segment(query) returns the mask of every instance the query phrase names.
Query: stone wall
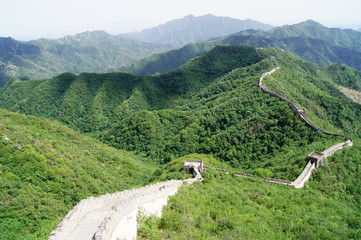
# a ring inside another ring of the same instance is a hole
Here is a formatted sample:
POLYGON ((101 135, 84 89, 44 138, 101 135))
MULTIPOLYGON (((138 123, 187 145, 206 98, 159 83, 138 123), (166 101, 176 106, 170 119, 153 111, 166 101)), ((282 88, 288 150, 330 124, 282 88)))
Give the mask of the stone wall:
POLYGON ((122 191, 111 194, 106 194, 99 197, 89 197, 80 201, 62 220, 57 227, 49 236, 48 240, 66 240, 76 227, 78 222, 82 220, 83 216, 88 212, 90 212, 108 205, 112 206, 112 210, 104 219, 98 229, 94 229, 94 239, 111 239, 107 237, 112 234, 112 232, 121 218, 134 209, 140 204, 162 196, 182 185, 184 182, 193 183, 197 179, 190 179, 188 180, 174 180, 148 185, 144 187, 136 189, 122 191), (159 189, 165 185, 165 189, 159 189))
POLYGON ((170 181, 149 185, 140 189, 137 193, 130 198, 125 199, 118 202, 112 206, 112 210, 105 218, 97 230, 94 235, 93 240, 104 240, 111 239, 114 231, 121 219, 127 215, 139 206, 155 199, 160 198, 179 188, 183 183, 188 181, 176 180, 170 180, 170 181), (165 186, 162 190, 159 189, 165 186))
POLYGON ((67 214, 57 226, 57 227, 49 236, 48 240, 58 240, 67 239, 68 235, 74 230, 78 222, 81 220, 85 213, 105 206, 107 205, 114 204, 121 199, 128 198, 135 194, 140 190, 134 189, 132 190, 126 190, 121 192, 117 192, 112 194, 106 194, 99 197, 92 197, 92 196, 82 200, 70 211, 67 214))

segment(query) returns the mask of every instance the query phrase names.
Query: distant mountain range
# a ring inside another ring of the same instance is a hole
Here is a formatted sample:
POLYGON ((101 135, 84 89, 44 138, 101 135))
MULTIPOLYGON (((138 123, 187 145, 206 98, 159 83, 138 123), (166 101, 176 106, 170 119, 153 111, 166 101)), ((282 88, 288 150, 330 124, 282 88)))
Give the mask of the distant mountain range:
POLYGON ((293 25, 287 25, 275 28, 269 31, 255 30, 246 30, 224 37, 201 43, 190 44, 178 49, 164 53, 156 54, 141 60, 135 63, 130 67, 121 69, 136 74, 146 74, 163 73, 177 68, 182 65, 190 59, 201 55, 208 51, 216 45, 246 45, 260 47, 277 47, 289 52, 293 53, 304 59, 323 66, 333 63, 342 63, 357 69, 361 71, 361 33, 357 31, 348 29, 328 28, 312 20, 293 25))
POLYGON ((226 17, 218 17, 211 15, 207 15, 199 17, 189 16, 179 20, 174 20, 154 28, 148 29, 138 33, 126 34, 114 36, 102 31, 85 32, 55 40, 42 39, 26 42, 20 42, 12 38, 0 38, 0 86, 4 85, 12 75, 18 77, 25 79, 36 79, 49 78, 64 72, 71 72, 77 74, 84 72, 106 72, 130 65, 140 59, 153 54, 166 51, 184 45, 185 43, 203 41, 237 32, 246 29, 260 29, 267 30, 272 28, 272 26, 251 20, 239 20, 226 17))
POLYGON ((192 15, 189 15, 183 18, 170 21, 163 25, 128 34, 124 35, 134 39, 146 42, 166 44, 174 44, 178 46, 182 46, 188 43, 191 43, 205 41, 214 38, 224 36, 248 29, 258 29, 267 31, 273 28, 273 26, 249 19, 245 20, 241 20, 228 17, 220 17, 209 14, 202 16, 196 17, 192 15))
POLYGON ((240 20, 224 17, 218 17, 211 15, 196 17, 190 15, 182 19, 174 20, 162 25, 135 33, 114 36, 102 31, 86 32, 54 40, 43 39, 26 42, 20 42, 10 38, 0 38, 0 86, 2 86, 13 76, 24 79, 40 79, 49 78, 64 72, 69 72, 77 74, 84 72, 100 72, 123 71, 141 75, 167 72, 177 68, 192 58, 202 55, 217 45, 246 45, 260 47, 277 47, 295 54, 304 59, 323 66, 333 63, 342 63, 361 71, 361 32, 349 29, 327 28, 314 21, 310 20, 296 24, 273 28, 269 25, 250 20, 240 20), (185 45, 183 43, 202 41, 207 41, 185 45), (184 46, 178 49, 174 49, 174 45, 184 46))
POLYGON ((103 31, 95 31, 93 32, 86 32, 70 36, 55 40, 42 39, 26 42, 20 42, 11 38, 0 38, 0 71, 9 76, 14 76, 28 78, 47 78, 65 72, 79 73, 84 72, 103 72, 116 67, 126 66, 141 58, 154 53, 169 50, 171 46, 141 42, 118 36, 113 36, 103 31))

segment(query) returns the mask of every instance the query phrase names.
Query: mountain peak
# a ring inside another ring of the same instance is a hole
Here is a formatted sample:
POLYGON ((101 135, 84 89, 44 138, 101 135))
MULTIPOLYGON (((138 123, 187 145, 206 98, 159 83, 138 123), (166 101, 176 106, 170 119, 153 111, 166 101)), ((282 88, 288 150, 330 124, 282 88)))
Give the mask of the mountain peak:
POLYGON ((323 25, 319 23, 318 22, 311 19, 309 19, 300 23, 301 24, 316 25, 323 25))
POLYGON ((324 26, 322 24, 311 19, 304 21, 297 24, 296 25, 306 26, 313 27, 317 27, 324 28, 324 26))
POLYGON ((182 18, 185 19, 192 19, 197 18, 193 15, 192 14, 188 15, 182 18))
POLYGON ((210 14, 200 16, 188 15, 181 19, 176 19, 161 25, 138 32, 128 34, 128 36, 134 39, 146 42, 168 44, 174 44, 180 46, 188 43, 205 41, 211 39, 224 36, 248 29, 256 29, 269 30, 273 28, 272 26, 248 19, 246 20, 241 20, 228 17, 221 17, 210 14))

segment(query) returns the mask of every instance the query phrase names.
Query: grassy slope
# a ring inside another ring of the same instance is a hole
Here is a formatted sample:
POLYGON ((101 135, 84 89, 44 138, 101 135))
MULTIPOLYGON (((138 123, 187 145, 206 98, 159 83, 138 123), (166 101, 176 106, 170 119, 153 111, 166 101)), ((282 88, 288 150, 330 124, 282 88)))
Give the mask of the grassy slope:
POLYGON ((60 120, 75 129, 85 132, 92 132, 110 127, 112 123, 129 114, 142 110, 162 109, 168 107, 172 99, 183 95, 192 90, 201 88, 213 81, 218 77, 239 66, 245 66, 260 60, 252 48, 234 48, 230 51, 222 52, 224 48, 217 48, 201 58, 195 59, 190 63, 176 71, 153 77, 141 77, 123 73, 95 74, 86 73, 76 76, 69 74, 64 74, 35 86, 34 81, 26 81, 14 80, 0 90, 1 107, 7 108, 13 111, 18 111, 28 114, 60 120), (241 57, 251 52, 251 53, 246 59, 241 57))
POLYGON ((48 234, 56 227, 62 217, 77 203, 88 196, 100 195, 109 192, 113 192, 148 183, 150 179, 149 172, 155 171, 143 163, 140 159, 125 151, 113 149, 92 138, 85 137, 64 126, 59 123, 0 110, 0 187, 1 191, 0 198, 0 239, 47 239, 48 234), (11 140, 4 140, 3 135, 4 133, 11 140))
POLYGON ((355 89, 353 90, 361 91, 361 72, 351 68, 345 65, 339 64, 331 64, 325 68, 328 74, 335 82, 335 83, 345 87, 355 89))

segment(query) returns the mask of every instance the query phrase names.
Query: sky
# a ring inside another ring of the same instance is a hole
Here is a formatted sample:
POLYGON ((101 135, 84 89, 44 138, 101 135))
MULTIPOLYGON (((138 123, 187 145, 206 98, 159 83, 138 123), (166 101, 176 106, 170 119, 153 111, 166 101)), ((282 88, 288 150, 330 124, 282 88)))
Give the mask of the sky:
POLYGON ((59 38, 64 36, 87 31, 103 30, 114 35, 136 31, 164 24, 168 21, 182 18, 187 15, 201 16, 207 14, 212 14, 218 16, 226 16, 243 20, 251 19, 277 26, 298 23, 310 19, 314 20, 328 27, 335 27, 361 29, 361 0, 245 0, 135 0, 0 0, 0 37, 12 37, 19 40, 28 40, 42 38, 59 38))

